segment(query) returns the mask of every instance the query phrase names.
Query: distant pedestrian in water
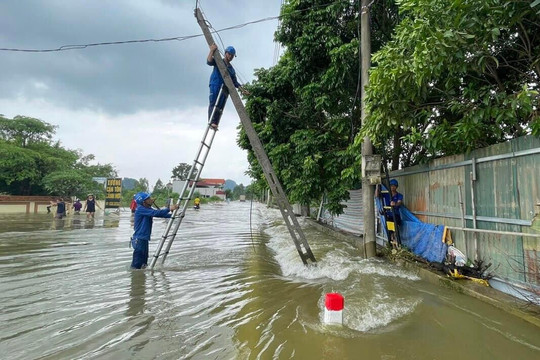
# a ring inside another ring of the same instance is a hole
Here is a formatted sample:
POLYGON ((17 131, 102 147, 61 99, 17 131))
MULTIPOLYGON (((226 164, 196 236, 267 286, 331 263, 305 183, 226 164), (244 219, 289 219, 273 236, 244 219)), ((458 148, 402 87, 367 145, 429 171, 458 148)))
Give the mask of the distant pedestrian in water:
POLYGON ((135 199, 135 195, 134 195, 130 205, 130 207, 132 214, 134 214, 137 208, 137 203, 135 199))
POLYGON ((80 199, 76 199, 75 203, 73 205, 73 209, 75 214, 79 215, 82 208, 82 203, 81 205, 80 199))
POLYGON ((149 193, 141 192, 134 195, 138 206, 135 212, 134 221, 134 233, 131 239, 131 244, 134 250, 131 266, 132 269, 141 269, 147 267, 149 243, 152 231, 153 217, 167 218, 171 217, 170 211, 177 209, 178 205, 174 204, 159 210, 151 209, 154 202, 154 200, 149 193))
POLYGON ((84 209, 84 210, 87 214, 87 218, 94 217, 95 212, 95 208, 96 206, 100 208, 101 210, 101 207, 97 203, 95 199, 93 194, 89 194, 87 197, 86 203, 84 209))
POLYGON ((57 219, 61 219, 65 217, 66 215, 66 205, 64 201, 60 198, 59 198, 55 201, 57 202, 51 202, 51 204, 48 208, 48 209, 51 207, 57 207, 55 217, 57 219))

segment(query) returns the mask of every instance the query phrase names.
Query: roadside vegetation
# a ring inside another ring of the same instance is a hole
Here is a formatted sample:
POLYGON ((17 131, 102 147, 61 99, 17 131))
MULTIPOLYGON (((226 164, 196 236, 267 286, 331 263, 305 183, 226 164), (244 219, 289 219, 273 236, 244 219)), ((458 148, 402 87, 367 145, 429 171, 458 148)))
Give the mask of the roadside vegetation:
POLYGON ((79 150, 66 149, 59 141, 52 141, 57 126, 34 118, 23 116, 16 116, 12 119, 7 118, 0 115, 0 193, 15 195, 39 195, 74 196, 85 199, 88 193, 93 193, 100 199, 104 198, 104 187, 91 179, 95 177, 116 177, 117 173, 112 164, 94 164, 95 156, 91 154, 85 155, 79 150))
MULTIPOLYGON (((277 64, 271 68, 256 70, 256 80, 248 87, 251 94, 247 98, 247 110, 281 181, 292 202, 307 204, 319 202, 322 196, 326 196, 328 210, 334 214, 342 213, 340 202, 348 198, 347 190, 357 188, 361 182, 361 144, 366 135, 375 144, 375 153, 383 155, 392 170, 424 163, 434 158, 462 153, 529 134, 540 136, 539 95, 540 81, 540 1, 478 0, 385 0, 370 2, 372 51, 372 65, 367 93, 367 121, 360 125, 360 44, 359 27, 360 1, 290 0, 282 6, 281 23, 274 39, 285 49, 277 64)), ((239 145, 249 151, 250 173, 260 188, 266 187, 264 177, 244 133, 240 130, 239 145)))

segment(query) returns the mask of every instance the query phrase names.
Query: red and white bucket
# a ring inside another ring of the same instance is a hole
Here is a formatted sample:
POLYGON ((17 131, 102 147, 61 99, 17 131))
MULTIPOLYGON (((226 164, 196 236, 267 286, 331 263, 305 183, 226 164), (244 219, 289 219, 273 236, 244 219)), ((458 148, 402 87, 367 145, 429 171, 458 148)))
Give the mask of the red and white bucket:
POLYGON ((328 293, 326 296, 325 301, 324 324, 343 324, 344 297, 338 293, 328 293))

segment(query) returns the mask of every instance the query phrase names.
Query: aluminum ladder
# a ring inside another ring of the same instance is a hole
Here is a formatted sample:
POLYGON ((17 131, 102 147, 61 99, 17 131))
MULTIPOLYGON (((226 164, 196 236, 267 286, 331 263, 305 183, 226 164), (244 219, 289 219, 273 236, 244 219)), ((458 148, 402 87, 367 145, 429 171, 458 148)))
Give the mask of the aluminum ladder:
MULTIPOLYGON (((160 263, 164 263, 173 243, 194 193, 197 181, 199 180, 205 163, 213 142, 217 129, 213 129, 209 122, 199 146, 197 154, 183 187, 179 197, 176 203, 180 206, 174 210, 169 220, 154 254, 151 260, 149 267, 153 269, 159 257, 163 258, 160 263), (187 196, 185 194, 191 182, 192 185, 187 196), (164 245, 165 249, 163 250, 164 245)), ((218 102, 217 100, 209 119, 212 119, 216 111, 221 111, 217 108, 218 102)), ((224 87, 222 86, 218 95, 218 101, 223 94, 224 87)))
MULTIPOLYGON (((261 166, 268 184, 276 200, 278 206, 297 250, 303 263, 307 265, 309 260, 316 264, 316 260, 294 213, 286 195, 273 169, 272 165, 254 128, 238 93, 235 89, 234 85, 224 62, 220 56, 214 56, 217 65, 225 84, 229 90, 231 99, 240 118, 241 123, 259 163, 261 166)), ((195 16, 209 46, 215 43, 211 34, 207 24, 199 8, 195 8, 195 16)))

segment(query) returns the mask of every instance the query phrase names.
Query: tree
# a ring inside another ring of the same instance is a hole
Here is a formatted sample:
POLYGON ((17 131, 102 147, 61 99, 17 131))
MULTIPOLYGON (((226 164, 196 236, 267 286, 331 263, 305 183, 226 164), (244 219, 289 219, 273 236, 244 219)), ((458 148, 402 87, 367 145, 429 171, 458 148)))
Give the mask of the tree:
POLYGON ((80 198, 89 193, 95 193, 95 186, 90 177, 78 170, 72 169, 73 170, 58 171, 50 173, 43 178, 43 184, 45 188, 49 193, 62 196, 76 196, 80 198))
POLYGON ((158 179, 156 182, 155 186, 154 184, 153 192, 159 191, 166 190, 161 179, 158 179))
POLYGON ((51 140, 57 127, 38 119, 19 115, 11 119, 0 116, 0 137, 4 140, 10 141, 21 147, 26 148, 31 142, 47 142, 51 140))
POLYGON ((138 192, 142 191, 143 192, 149 192, 149 183, 147 179, 145 178, 140 178, 137 183, 135 188, 137 191, 138 192))
POLYGON ((238 200, 240 196, 241 195, 245 195, 245 188, 243 184, 236 185, 232 192, 232 199, 234 200, 238 200))
MULTIPOLYGON (((251 93, 247 101, 247 111, 275 169, 276 173, 291 201, 306 204, 317 201, 325 194, 329 200, 328 209, 333 213, 340 214, 343 208, 340 202, 348 197, 348 189, 354 187, 360 176, 360 169, 344 172, 355 160, 356 154, 347 150, 360 126, 359 77, 359 1, 339 1, 330 3, 322 0, 288 1, 282 8, 282 22, 275 38, 287 49, 277 65, 270 69, 260 69, 256 71, 257 80, 248 88, 251 93)), ((373 4, 376 30, 373 48, 378 49, 388 39, 398 19, 395 1, 381 1, 373 4)), ((241 147, 248 150, 249 174, 258 182, 265 182, 262 171, 253 154, 246 136, 241 132, 238 142, 241 147)))
POLYGON ((59 141, 51 141, 57 127, 37 119, 21 116, 10 119, 0 116, 0 191, 10 194, 41 195, 52 194, 57 195, 60 191, 63 195, 70 194, 78 194, 84 188, 96 193, 103 193, 102 188, 90 180, 93 176, 110 177, 116 176, 116 172, 111 164, 104 164, 90 165, 90 161, 96 158, 92 154, 84 156, 80 152, 62 147, 59 141))
MULTIPOLYGON (((173 178, 185 181, 188 177, 189 173, 191 170, 192 166, 186 163, 181 163, 174 168, 173 167, 172 174, 173 178)), ((197 169, 194 169, 194 174, 193 172, 192 178, 195 178, 197 174, 197 169)))
POLYGON ((400 2, 400 12, 404 18, 397 27, 393 40, 373 56, 374 65, 368 90, 369 119, 350 151, 357 151, 364 136, 368 135, 392 161, 392 168, 411 166, 436 157, 461 153, 528 134, 540 135, 539 98, 540 84, 540 19, 529 1, 475 0, 460 2, 437 0, 426 1, 405 0, 400 2))

